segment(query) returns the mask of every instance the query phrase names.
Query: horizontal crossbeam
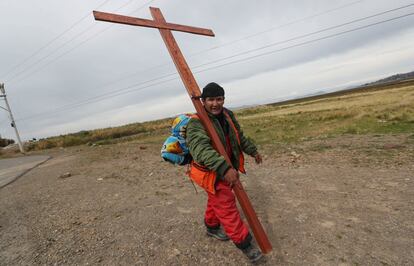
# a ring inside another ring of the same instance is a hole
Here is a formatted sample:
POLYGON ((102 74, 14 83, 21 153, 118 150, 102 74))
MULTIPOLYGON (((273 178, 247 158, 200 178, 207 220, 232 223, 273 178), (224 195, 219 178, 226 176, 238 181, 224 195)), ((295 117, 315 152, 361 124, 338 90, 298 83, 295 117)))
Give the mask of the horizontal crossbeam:
POLYGON ((116 23, 136 26, 140 26, 154 28, 171 30, 184 32, 202 35, 210 36, 214 36, 213 30, 207 29, 182 25, 170 23, 166 22, 167 23, 162 23, 151 20, 132 17, 121 15, 97 11, 93 11, 93 14, 96 20, 116 23))

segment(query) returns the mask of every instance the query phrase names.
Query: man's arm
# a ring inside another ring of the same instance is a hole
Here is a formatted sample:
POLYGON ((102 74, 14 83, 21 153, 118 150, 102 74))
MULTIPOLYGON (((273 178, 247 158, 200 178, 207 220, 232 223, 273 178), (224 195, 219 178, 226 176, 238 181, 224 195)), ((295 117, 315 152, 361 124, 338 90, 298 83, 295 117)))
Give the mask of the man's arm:
POLYGON ((223 178, 227 170, 231 168, 231 167, 221 155, 212 147, 211 140, 200 121, 197 119, 191 119, 187 126, 187 134, 186 139, 190 153, 195 161, 200 164, 206 166, 207 168, 216 172, 219 178, 223 178))

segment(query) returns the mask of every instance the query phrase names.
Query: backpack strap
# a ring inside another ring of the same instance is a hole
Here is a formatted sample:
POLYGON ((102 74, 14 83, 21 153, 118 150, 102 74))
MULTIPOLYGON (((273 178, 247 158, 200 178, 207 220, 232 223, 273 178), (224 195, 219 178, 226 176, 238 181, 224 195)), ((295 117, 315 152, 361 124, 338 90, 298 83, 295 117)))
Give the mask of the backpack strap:
POLYGON ((189 117, 193 119, 194 118, 195 119, 199 119, 199 117, 197 113, 193 113, 195 114, 188 114, 189 117))
MULTIPOLYGON (((235 133, 236 133, 236 137, 239 145, 240 147, 241 143, 239 133, 233 121, 233 120, 228 113, 229 112, 225 109, 223 109, 223 113, 227 119, 227 120, 235 133)), ((188 115, 190 118, 199 119, 199 115, 198 117, 197 113, 193 113, 195 114, 190 114, 188 115)))
POLYGON ((236 127, 233 120, 232 119, 226 110, 223 111, 230 125, 233 129, 236 135, 237 141, 239 145, 240 149, 239 160, 239 171, 245 174, 246 172, 244 166, 244 161, 245 161, 242 148, 241 146, 241 142, 239 134, 239 132, 236 127))

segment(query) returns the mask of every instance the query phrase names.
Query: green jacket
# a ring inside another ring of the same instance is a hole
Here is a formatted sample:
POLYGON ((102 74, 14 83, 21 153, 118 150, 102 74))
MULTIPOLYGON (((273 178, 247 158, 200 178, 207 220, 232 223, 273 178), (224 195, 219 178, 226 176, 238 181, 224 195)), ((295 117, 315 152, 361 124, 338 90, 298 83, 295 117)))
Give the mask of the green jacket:
MULTIPOLYGON (((231 167, 221 155, 213 148, 211 140, 199 119, 192 119, 188 122, 186 133, 187 131, 186 139, 190 152, 194 160, 198 163, 217 173, 217 177, 223 179, 224 173, 231 167)), ((238 131, 240 139, 240 147, 238 143, 236 134, 230 125, 228 125, 229 135, 233 155, 232 158, 232 166, 237 170, 239 166, 239 156, 242 151, 249 155, 254 156, 257 152, 257 148, 249 139, 245 137, 234 115, 230 110, 224 109, 229 115, 238 131)), ((226 146, 225 134, 218 119, 212 114, 208 113, 209 117, 213 124, 225 148, 226 146)), ((224 121, 228 124, 227 120, 224 121)))

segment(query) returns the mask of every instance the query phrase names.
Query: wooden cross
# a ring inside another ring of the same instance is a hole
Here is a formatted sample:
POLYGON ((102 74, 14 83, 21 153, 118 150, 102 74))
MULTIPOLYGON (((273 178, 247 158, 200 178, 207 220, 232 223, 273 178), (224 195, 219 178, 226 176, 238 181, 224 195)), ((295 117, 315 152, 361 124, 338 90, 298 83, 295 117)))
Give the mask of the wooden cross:
MULTIPOLYGON (((163 39, 192 101, 199 117, 203 125, 211 139, 214 147, 226 160, 229 165, 232 165, 231 161, 227 154, 224 146, 221 142, 219 137, 207 114, 200 99, 201 92, 190 69, 173 36, 171 30, 185 32, 202 35, 214 36, 212 30, 200 28, 170 23, 166 22, 159 8, 150 7, 151 14, 154 20, 149 20, 103 12, 93 11, 93 14, 96 20, 136 26, 140 26, 154 28, 158 28, 163 39)), ((233 188, 237 198, 242 208, 255 237, 263 253, 267 254, 273 249, 260 222, 240 181, 239 181, 233 188)))

